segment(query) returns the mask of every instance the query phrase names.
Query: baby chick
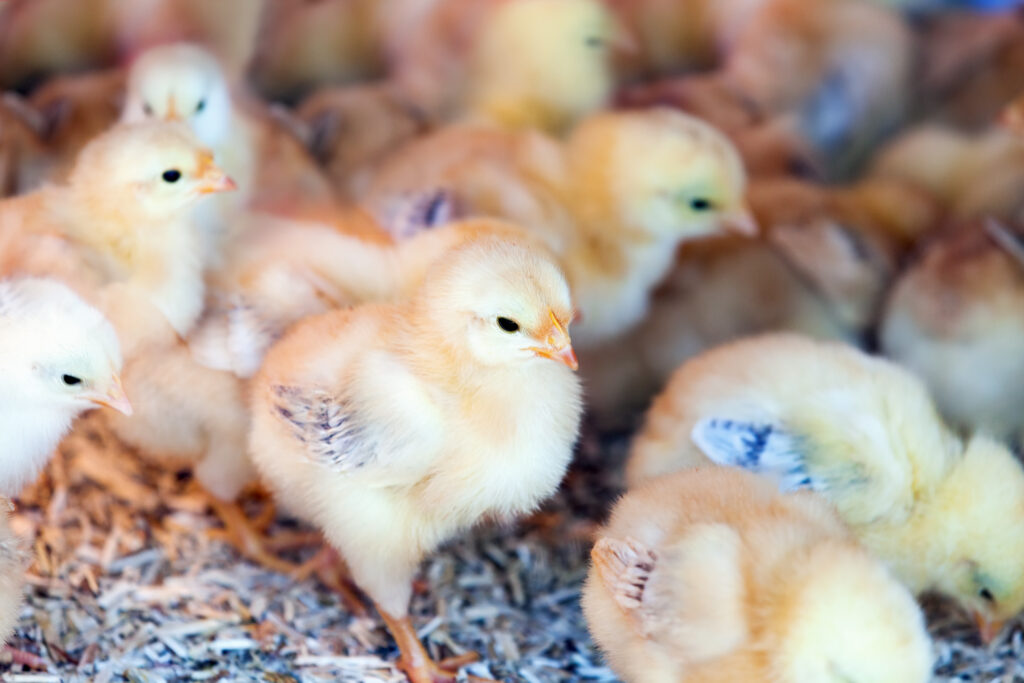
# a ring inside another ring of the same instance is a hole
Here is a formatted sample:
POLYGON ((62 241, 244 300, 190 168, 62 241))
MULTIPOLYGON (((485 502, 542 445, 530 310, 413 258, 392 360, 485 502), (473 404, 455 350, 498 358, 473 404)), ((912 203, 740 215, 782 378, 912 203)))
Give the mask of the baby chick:
POLYGON ((626 40, 611 14, 599 0, 440 0, 425 12, 421 20, 405 32, 404 40, 389 40, 395 64, 394 77, 399 88, 410 101, 434 120, 443 121, 466 117, 510 128, 536 128, 552 132, 563 131, 584 115, 598 110, 609 98, 613 85, 611 51, 626 40))
POLYGON ((486 517, 505 517, 529 511, 556 489, 570 460, 582 409, 580 385, 572 372, 577 366, 567 329, 573 314, 568 285, 551 257, 529 239, 485 234, 461 244, 429 268, 418 292, 408 302, 335 311, 300 322, 271 350, 253 384, 253 423, 249 448, 264 481, 287 507, 318 525, 345 559, 357 584, 373 599, 402 652, 401 666, 415 683, 456 680, 454 674, 433 663, 418 640, 407 611, 412 578, 421 559, 445 541, 486 517))
POLYGON ((746 175, 733 145, 716 130, 696 119, 668 109, 602 113, 584 119, 563 143, 533 132, 510 132, 468 127, 450 127, 410 144, 382 166, 365 200, 377 215, 388 215, 387 203, 440 190, 450 193, 458 210, 465 214, 505 217, 536 231, 558 255, 570 282, 581 317, 576 336, 580 347, 590 347, 623 333, 645 317, 650 292, 671 267, 675 246, 684 241, 728 230, 752 235, 757 229, 743 199, 746 175))
POLYGON ((746 468, 773 479, 783 491, 810 489, 828 498, 865 546, 885 561, 915 594, 932 589, 952 597, 976 616, 985 638, 995 635, 1001 622, 1024 608, 1024 470, 1007 448, 979 435, 964 443, 944 425, 922 382, 901 367, 838 343, 820 342, 788 333, 751 338, 719 347, 682 365, 648 413, 645 425, 632 446, 627 472, 631 485, 656 475, 710 462, 746 468))
MULTIPOLYGON (((119 343, 113 328, 100 312, 86 303, 70 289, 55 280, 25 278, 0 280, 0 442, 3 459, 0 463, 0 495, 15 496, 37 476, 78 415, 98 405, 108 406, 129 416, 132 411, 119 379, 122 361, 119 343)), ((7 596, 3 584, 4 570, 0 568, 0 605, 7 596)), ((4 564, 4 543, 0 540, 0 566, 4 564)), ((5 612, 0 606, 0 625, 4 622, 5 612)))
POLYGON ((1024 360, 1018 346, 1024 335, 1024 274, 1020 230, 983 219, 957 226, 929 244, 919 258, 903 274, 891 292, 880 332, 881 351, 915 372, 925 381, 945 417, 958 427, 968 431, 981 431, 1020 449, 1024 444, 1024 415, 1019 407, 1024 403, 1024 360))
POLYGON ((12 94, 0 95, 0 198, 25 192, 37 186, 48 173, 52 162, 52 153, 43 140, 43 120, 41 115, 19 97, 12 94))
POLYGON ((775 683, 922 683, 929 679, 932 655, 922 616, 911 595, 849 535, 827 502, 806 492, 780 496, 770 484, 750 474, 729 469, 710 468, 664 476, 636 488, 617 503, 592 552, 593 563, 583 591, 583 608, 590 630, 614 669, 628 683, 701 683, 769 680, 775 683))
POLYGON ((135 122, 151 119, 182 120, 191 128, 201 142, 212 150, 217 161, 236 182, 238 191, 202 208, 199 219, 208 239, 207 250, 211 263, 218 263, 221 252, 246 222, 237 215, 243 207, 252 206, 284 210, 302 204, 316 203, 330 205, 333 201, 333 192, 329 183, 301 142, 256 103, 234 97, 223 69, 213 54, 196 45, 178 43, 153 48, 140 55, 131 66, 122 121, 135 122))

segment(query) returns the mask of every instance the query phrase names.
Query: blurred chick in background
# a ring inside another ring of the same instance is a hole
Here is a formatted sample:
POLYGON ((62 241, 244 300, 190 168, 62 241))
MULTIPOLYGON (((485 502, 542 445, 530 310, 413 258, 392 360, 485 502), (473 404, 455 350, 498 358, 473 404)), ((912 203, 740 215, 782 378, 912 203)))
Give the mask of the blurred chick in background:
POLYGON ((575 358, 567 330, 573 314, 568 285, 549 254, 528 240, 483 236, 462 245, 430 268, 419 291, 407 303, 342 310, 311 318, 296 326, 272 349, 254 384, 251 453, 267 484, 290 510, 314 522, 344 557, 357 584, 373 599, 402 652, 401 666, 414 683, 455 681, 455 673, 433 662, 420 643, 407 612, 413 576, 421 559, 448 539, 487 517, 505 518, 531 510, 557 488, 571 457, 582 408, 575 358))
POLYGON ((1002 623, 1024 608, 1024 470, 1007 448, 980 435, 963 442, 944 425, 922 382, 905 369, 842 344, 815 341, 802 336, 779 334, 750 338, 712 349, 681 366, 653 405, 632 447, 626 474, 631 485, 668 472, 711 463, 745 468, 770 478, 782 491, 813 490, 828 499, 866 547, 886 562, 897 576, 916 594, 930 589, 949 596, 974 615, 986 642, 998 634, 1002 623))
POLYGON ((650 311, 642 323, 619 340, 597 350, 582 353, 582 370, 591 412, 602 427, 615 427, 633 418, 635 410, 642 409, 682 362, 716 345, 752 334, 785 330, 867 346, 889 286, 908 248, 939 221, 939 208, 926 193, 895 183, 866 181, 847 187, 827 188, 795 180, 754 180, 746 194, 761 229, 760 240, 725 236, 682 245, 669 275, 653 294, 650 311))
POLYGON ((959 225, 929 244, 916 262, 906 270, 892 290, 880 331, 881 351, 919 375, 925 381, 943 414, 956 426, 970 432, 980 431, 1002 440, 1019 451, 1024 444, 1024 359, 1018 346, 1024 337, 1024 251, 1019 228, 1001 225, 990 220, 977 220, 959 225))
MULTIPOLYGON (((56 281, 36 278, 0 280, 0 443, 0 495, 13 497, 36 478, 77 416, 97 406, 108 406, 130 416, 132 408, 123 391, 119 375, 122 365, 120 346, 113 328, 100 312, 88 304, 66 286, 56 281)), ((10 633, 8 617, 3 606, 7 595, 5 569, 0 569, 0 639, 10 633)), ((10 548, 3 537, 10 532, 4 520, 0 534, 0 567, 6 566, 10 548)))
POLYGON ((17 95, 8 93, 0 97, 0 198, 25 192, 38 185, 49 172, 52 161, 51 153, 43 139, 43 118, 17 95))
POLYGON ((961 220, 990 216, 1009 221, 1018 220, 1024 207, 1024 139, 1008 131, 993 127, 977 133, 970 133, 940 125, 926 124, 908 130, 881 150, 872 163, 870 175, 880 180, 896 180, 912 183, 928 191, 944 205, 952 220, 961 220))
POLYGON ((441 189, 452 194, 457 210, 465 215, 506 217, 535 231, 557 254, 573 288, 573 296, 581 315, 576 335, 580 347, 591 347, 615 337, 639 323, 646 314, 649 295, 671 266, 675 247, 683 241, 730 230, 750 235, 757 228, 744 202, 745 172, 735 149, 719 132, 697 119, 667 109, 592 115, 575 128, 563 144, 536 133, 517 133, 469 127, 450 127, 404 147, 383 165, 364 200, 379 215, 388 213, 390 203, 441 189))
POLYGON ((582 598, 587 623, 614 670, 628 683, 701 683, 769 680, 778 683, 922 683, 928 680, 933 656, 921 613, 910 594, 852 538, 826 501, 806 493, 779 495, 772 485, 742 471, 710 468, 664 476, 632 490, 614 506, 609 524, 599 532, 582 598))

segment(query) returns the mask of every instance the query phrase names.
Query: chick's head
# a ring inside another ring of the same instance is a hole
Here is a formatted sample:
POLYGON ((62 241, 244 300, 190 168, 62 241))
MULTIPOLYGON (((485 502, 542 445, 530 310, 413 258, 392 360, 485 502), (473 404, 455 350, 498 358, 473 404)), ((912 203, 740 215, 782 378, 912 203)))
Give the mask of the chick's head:
POLYGON ((69 185, 78 196, 88 203, 108 206, 122 213, 129 212, 140 218, 160 219, 189 207, 202 195, 234 189, 236 184, 213 162, 213 156, 183 124, 153 121, 116 126, 92 141, 81 152, 69 177, 69 185))
POLYGON ((74 414, 99 404, 131 415, 131 406, 124 394, 119 377, 122 361, 119 341, 112 326, 99 311, 86 303, 67 287, 53 280, 30 278, 0 283, 0 385, 16 391, 21 404, 47 410, 61 410, 74 414))
POLYGON ((432 269, 421 293, 422 307, 440 330, 446 345, 455 349, 465 349, 474 360, 489 366, 511 365, 532 362, 538 358, 554 360, 574 370, 579 366, 567 331, 574 314, 568 284, 553 258, 545 249, 528 241, 494 236, 479 238, 455 249, 443 263, 432 269))
POLYGON ((908 590, 897 582, 882 565, 848 542, 832 541, 816 545, 789 578, 781 583, 782 589, 775 604, 766 612, 770 666, 774 671, 771 680, 806 683, 922 683, 929 680, 933 657, 920 610, 908 590))
POLYGON ((471 98, 475 106, 501 123, 514 126, 534 125, 549 129, 557 129, 602 106, 610 95, 613 85, 611 69, 611 51, 622 38, 620 28, 603 4, 595 0, 510 0, 496 9, 477 40, 473 60, 471 98))
POLYGON ((133 64, 129 74, 127 95, 122 120, 126 122, 136 122, 153 119, 181 121, 187 124, 205 145, 216 146, 222 142, 229 132, 231 117, 230 91, 222 69, 216 58, 201 47, 188 44, 173 44, 153 48, 142 54, 133 64))
POLYGON ((738 152, 725 135, 698 119, 670 109, 653 109, 644 111, 605 113, 590 117, 575 129, 569 141, 569 161, 573 184, 573 205, 587 223, 615 227, 636 234, 639 240, 683 240, 730 230, 744 234, 754 234, 758 228, 745 202, 746 174, 738 152))
POLYGON ((940 489, 932 511, 934 529, 948 539, 949 557, 940 558, 939 589, 955 598, 973 614, 985 639, 996 636, 1003 622, 1024 609, 1024 468, 1004 445, 986 437, 976 436, 969 441, 962 459, 951 471, 940 489))

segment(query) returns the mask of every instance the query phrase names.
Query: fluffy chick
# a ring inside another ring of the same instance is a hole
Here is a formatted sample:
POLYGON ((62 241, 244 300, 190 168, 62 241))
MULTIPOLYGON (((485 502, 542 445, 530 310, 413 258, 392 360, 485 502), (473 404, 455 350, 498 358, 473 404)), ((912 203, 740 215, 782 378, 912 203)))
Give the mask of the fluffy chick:
POLYGON ((568 285, 549 254, 524 238, 482 236, 459 246, 429 269, 422 286, 409 302, 390 306, 365 306, 310 318, 296 326, 270 352, 253 385, 253 424, 249 448, 266 484, 287 507, 318 525, 345 559, 357 584, 373 599, 402 650, 401 665, 415 683, 456 679, 433 664, 417 639, 407 612, 413 574, 422 558, 446 540, 486 517, 505 517, 530 510, 556 489, 571 457, 581 413, 581 387, 572 372, 577 365, 567 330, 572 314, 568 285))
POLYGON ((798 335, 780 334, 755 337, 718 347, 682 365, 648 413, 645 425, 633 444, 626 474, 632 485, 655 475, 711 462, 742 467, 772 478, 782 490, 812 489, 829 499, 862 542, 888 565, 916 593, 931 589, 950 596, 975 615, 986 638, 994 634, 1001 622, 1022 610, 1024 600, 1024 469, 1005 447, 979 435, 964 443, 944 425, 922 382, 906 370, 842 344, 816 341, 798 335))
POLYGON ((389 40, 394 52, 396 82, 412 103, 436 120, 470 117, 514 128, 535 128, 555 132, 565 129, 582 116, 600 108, 610 96, 613 85, 611 49, 624 41, 613 17, 599 0, 441 0, 433 5, 401 41, 389 40))
POLYGON ((807 493, 780 495, 770 484, 750 474, 729 469, 710 468, 668 475, 640 486, 617 503, 592 552, 593 563, 583 591, 583 609, 591 631, 615 670, 628 683, 704 683, 732 681, 771 681, 779 683, 922 683, 929 679, 932 656, 923 618, 911 595, 849 535, 826 501, 807 493))
POLYGON ((218 60, 212 53, 197 45, 178 43, 153 48, 140 55, 131 65, 122 121, 134 122, 150 119, 183 120, 202 142, 212 150, 217 161, 235 181, 239 191, 203 208, 200 219, 208 238, 207 252, 212 263, 217 263, 224 248, 245 224, 238 212, 248 206, 280 210, 313 204, 332 205, 334 196, 330 184, 300 140, 257 104, 232 94, 232 89, 218 60))
POLYGON ((717 131, 696 119, 667 109, 594 114, 577 126, 564 144, 537 133, 518 133, 468 127, 447 128, 405 147, 381 168, 365 200, 378 213, 387 214, 387 203, 440 190, 450 193, 463 214, 500 216, 536 230, 559 256, 582 316, 576 335, 580 347, 594 346, 618 335, 638 323, 646 313, 650 292, 670 268, 675 248, 680 242, 728 230, 752 234, 757 229, 743 199, 746 178, 743 166, 732 144, 717 131), (635 164, 640 154, 645 164, 635 164))
POLYGON ((925 381, 943 414, 958 427, 970 431, 982 431, 1019 449, 1024 443, 1024 420, 1020 408, 1024 399, 1024 361, 1018 345, 1024 336, 1024 265, 1020 229, 980 220, 958 225, 928 245, 918 259, 903 273, 891 293, 880 330, 880 347, 885 354, 914 371, 925 381))
MULTIPOLYGON (((37 476, 78 415, 98 405, 109 406, 130 416, 132 409, 123 392, 119 375, 122 365, 120 346, 113 328, 103 315, 64 285, 54 280, 25 278, 0 281, 0 429, 3 457, 0 467, 0 494, 13 497, 37 476)), ((0 603, 5 594, 0 577, 0 603)), ((0 540, 0 557, 4 557, 4 543, 0 540)), ((4 610, 0 606, 0 625, 4 620, 4 610)))
POLYGON ((641 324, 616 341, 581 355, 590 410, 601 426, 611 427, 632 418, 636 410, 643 408, 683 361, 716 345, 748 335, 783 330, 865 345, 880 313, 885 294, 904 255, 916 239, 939 221, 939 208, 927 194, 901 184, 866 181, 853 186, 829 188, 793 180, 754 180, 746 194, 762 231, 759 240, 728 236, 682 244, 670 273, 652 294, 650 313, 641 324))

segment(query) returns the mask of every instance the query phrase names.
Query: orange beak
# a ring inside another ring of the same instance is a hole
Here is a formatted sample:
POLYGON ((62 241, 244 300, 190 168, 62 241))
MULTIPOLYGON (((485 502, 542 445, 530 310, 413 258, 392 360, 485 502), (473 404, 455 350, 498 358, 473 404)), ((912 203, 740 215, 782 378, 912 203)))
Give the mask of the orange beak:
POLYGON ((201 156, 198 170, 199 184, 197 189, 200 194, 208 194, 227 191, 231 191, 237 189, 236 183, 219 167, 214 163, 212 154, 206 152, 201 156))
POLYGON ((552 322, 552 328, 545 340, 545 346, 528 347, 538 356, 557 361, 576 371, 579 366, 577 357, 571 345, 571 340, 566 328, 560 323, 554 312, 549 310, 549 315, 552 322))
POLYGON ((723 228, 727 231, 750 237, 756 236, 759 232, 759 226, 751 210, 747 206, 743 206, 738 209, 724 214, 721 219, 723 228))
POLYGON ((1018 99, 1005 107, 1002 111, 999 117, 998 122, 1000 126, 1015 133, 1024 133, 1024 99, 1018 99))
POLYGON ((170 96, 168 100, 168 104, 166 116, 166 120, 173 121, 180 121, 182 118, 178 112, 176 106, 176 101, 174 97, 170 96))
POLYGON ((974 612, 972 615, 978 629, 981 640, 984 645, 990 644, 1002 631, 1005 624, 1004 620, 990 620, 978 612, 974 612))
POLYGON ((125 394, 120 378, 116 374, 113 379, 111 388, 104 394, 87 394, 83 397, 98 405, 111 408, 128 416, 133 415, 133 409, 125 394))

